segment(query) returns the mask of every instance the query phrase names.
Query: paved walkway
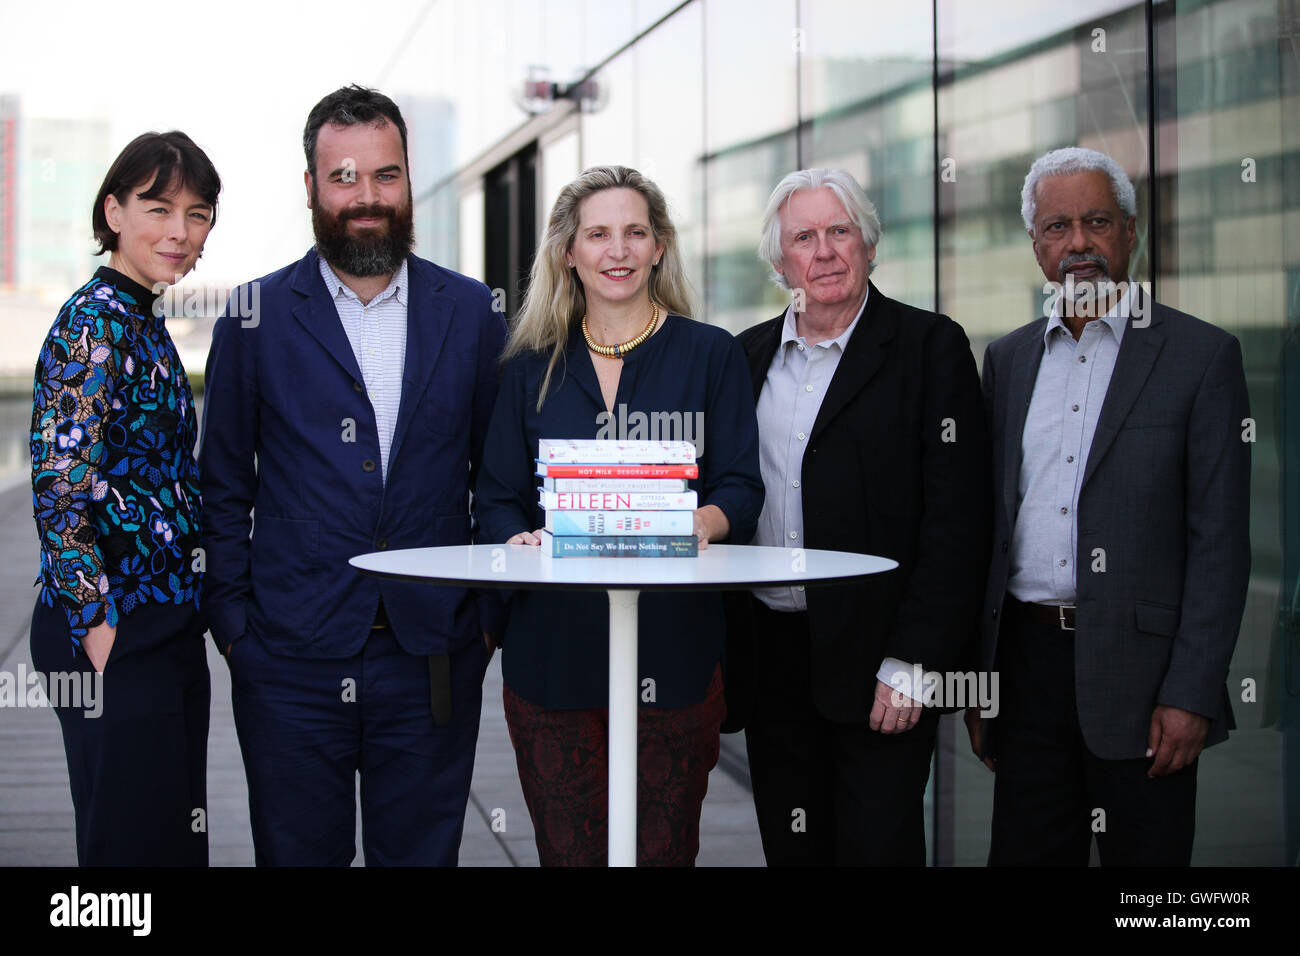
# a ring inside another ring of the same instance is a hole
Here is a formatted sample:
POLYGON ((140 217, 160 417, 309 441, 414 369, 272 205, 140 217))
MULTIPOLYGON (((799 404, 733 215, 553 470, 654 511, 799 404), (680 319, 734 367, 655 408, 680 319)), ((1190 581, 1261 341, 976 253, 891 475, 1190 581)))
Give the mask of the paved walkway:
MULTIPOLYGON (((1198 784, 1198 825, 1193 864, 1273 866, 1296 861, 1282 859, 1282 736, 1271 726, 1262 727, 1251 704, 1235 706, 1239 728, 1229 745, 1211 748, 1202 755, 1198 784)), ((76 865, 73 815, 58 721, 50 710, 0 707, 0 865, 76 865)), ((532 826, 524 804, 503 716, 499 654, 485 677, 481 731, 460 860, 466 866, 537 866, 532 826), (494 832, 491 824, 497 809, 504 811, 504 832, 494 832)), ((208 641, 213 697, 209 751, 208 801, 211 863, 225 867, 253 864, 245 778, 231 715, 229 673, 208 641)), ((20 664, 29 670, 28 631, 37 566, 36 536, 26 481, 9 480, 0 486, 0 671, 15 674, 20 664)), ((719 766, 713 771, 702 815, 699 865, 762 866, 763 862, 741 736, 725 735, 719 766)), ((993 778, 971 756, 959 718, 945 717, 954 727, 940 742, 940 763, 948 768, 945 787, 957 789, 953 845, 946 863, 981 866, 986 861, 993 778)), ((1269 663, 1239 649, 1228 685, 1239 686, 1242 676, 1269 674, 1269 663)), ((362 863, 359 823, 356 863, 362 863)), ((926 792, 926 814, 929 819, 932 792, 926 792)))
MULTIPOLYGON (((76 865, 73 813, 58 720, 49 709, 0 708, 0 865, 76 865)), ((531 822, 524 803, 502 710, 500 658, 497 654, 486 676, 479 744, 460 857, 464 866, 536 866, 538 862, 531 822), (493 819, 505 822, 502 833, 492 830, 493 819)), ((208 765, 209 853, 213 866, 253 865, 245 776, 232 720, 229 670, 208 641, 213 696, 208 765)), ((28 632, 38 560, 29 488, 21 484, 0 493, 0 670, 15 675, 20 665, 31 671, 28 632)), ((751 795, 740 781, 748 778, 740 738, 723 737, 724 755, 711 777, 701 823, 700 865, 763 865, 751 795)), ((362 864, 359 820, 356 865, 362 864)))

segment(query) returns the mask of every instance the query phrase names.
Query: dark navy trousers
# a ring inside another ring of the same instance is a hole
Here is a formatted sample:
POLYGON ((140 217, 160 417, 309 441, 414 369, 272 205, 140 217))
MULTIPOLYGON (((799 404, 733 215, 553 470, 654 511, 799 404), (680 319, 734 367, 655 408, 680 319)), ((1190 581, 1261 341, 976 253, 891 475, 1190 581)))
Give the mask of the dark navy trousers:
MULTIPOLYGON (((207 866, 208 860, 206 793, 206 748, 209 723, 210 691, 203 626, 193 606, 146 604, 121 617, 93 707, 69 705, 54 688, 59 678, 50 681, 64 740, 75 817, 78 859, 81 866, 207 866)), ((75 675, 95 687, 94 669, 83 649, 74 655, 67 618, 62 607, 46 608, 38 599, 33 614, 30 643, 33 664, 42 674, 75 675)))
POLYGON ((305 659, 273 655, 251 629, 231 645, 229 657, 234 715, 248 780, 251 817, 257 865, 347 866, 355 856, 356 775, 360 772, 363 845, 366 865, 455 866, 464 823, 480 719, 483 676, 489 656, 481 637, 451 655, 451 722, 437 727, 431 714, 428 658, 404 652, 389 627, 373 629, 361 652, 346 659, 305 659))

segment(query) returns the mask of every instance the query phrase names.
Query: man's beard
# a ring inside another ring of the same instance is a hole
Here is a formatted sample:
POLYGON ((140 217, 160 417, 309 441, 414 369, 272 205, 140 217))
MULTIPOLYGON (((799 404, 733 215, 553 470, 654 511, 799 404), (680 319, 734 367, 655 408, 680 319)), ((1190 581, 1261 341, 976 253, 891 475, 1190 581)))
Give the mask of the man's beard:
POLYGON ((324 210, 317 197, 313 195, 312 221, 318 252, 333 268, 350 276, 363 277, 388 275, 395 272, 412 249, 414 242, 412 204, 408 201, 402 209, 376 203, 366 206, 351 206, 336 215, 324 210), (348 221, 357 218, 381 218, 385 219, 388 227, 369 230, 360 235, 349 234, 348 221))
POLYGON ((1059 259, 1058 270, 1063 287, 1075 290, 1075 298, 1083 294, 1092 295, 1100 295, 1103 290, 1115 286, 1110 277, 1110 266, 1107 257, 1097 253, 1072 253, 1059 259), (1071 267, 1087 263, 1096 266, 1102 274, 1095 278, 1079 278, 1068 271, 1071 267), (1089 291, 1084 293, 1085 286, 1089 291))

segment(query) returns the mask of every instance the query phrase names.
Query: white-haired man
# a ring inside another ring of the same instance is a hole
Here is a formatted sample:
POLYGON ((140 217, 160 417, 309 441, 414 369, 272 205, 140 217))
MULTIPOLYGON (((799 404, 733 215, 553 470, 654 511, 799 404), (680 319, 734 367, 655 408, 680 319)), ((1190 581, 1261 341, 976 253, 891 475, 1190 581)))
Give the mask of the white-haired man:
POLYGON ((1022 215, 1042 274, 1058 289, 1051 312, 988 346, 982 383, 993 446, 994 531, 982 629, 982 666, 1000 671, 1001 709, 992 721, 967 710, 972 748, 996 773, 990 865, 1086 865, 1094 831, 1102 865, 1188 865, 1195 825, 1196 758, 1203 747, 1224 740, 1232 723, 1225 681, 1243 610, 1249 570, 1249 410, 1239 342, 1227 332, 1155 302, 1128 278, 1129 257, 1137 236, 1133 184, 1114 159, 1092 150, 1071 148, 1051 151, 1034 162, 1023 186, 1022 215))
POLYGON ((810 169, 792 173, 776 187, 765 210, 760 251, 778 285, 793 291, 791 308, 739 336, 750 361, 760 432, 760 463, 767 494, 754 544, 870 553, 897 559, 899 569, 848 586, 766 589, 731 600, 725 663, 729 731, 746 729, 752 785, 768 865, 924 865, 923 799, 938 723, 938 709, 920 706, 925 693, 910 680, 916 670, 946 672, 958 666, 976 628, 988 534, 986 446, 976 369, 966 334, 951 319, 888 299, 869 279, 881 231, 874 208, 853 176, 840 169, 810 169))

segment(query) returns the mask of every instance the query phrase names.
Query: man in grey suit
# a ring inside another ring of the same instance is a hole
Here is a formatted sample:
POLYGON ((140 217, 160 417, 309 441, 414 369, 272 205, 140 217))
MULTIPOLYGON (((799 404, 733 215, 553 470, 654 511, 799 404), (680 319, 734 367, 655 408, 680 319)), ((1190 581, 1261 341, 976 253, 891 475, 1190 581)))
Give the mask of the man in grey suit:
POLYGON ((1033 163, 1022 192, 1022 213, 1042 273, 1058 294, 1050 314, 990 344, 983 365, 983 391, 992 445, 995 530, 981 631, 983 668, 1000 671, 1000 712, 991 720, 967 710, 972 749, 996 774, 990 865, 1086 865, 1094 832, 1103 865, 1188 865, 1194 836, 1197 757, 1203 747, 1224 741, 1233 723, 1225 682, 1244 607, 1250 557, 1248 516, 1251 425, 1239 343, 1228 332, 1155 302, 1127 277, 1136 231, 1134 187, 1114 159, 1092 150, 1069 148, 1050 152, 1033 163))

